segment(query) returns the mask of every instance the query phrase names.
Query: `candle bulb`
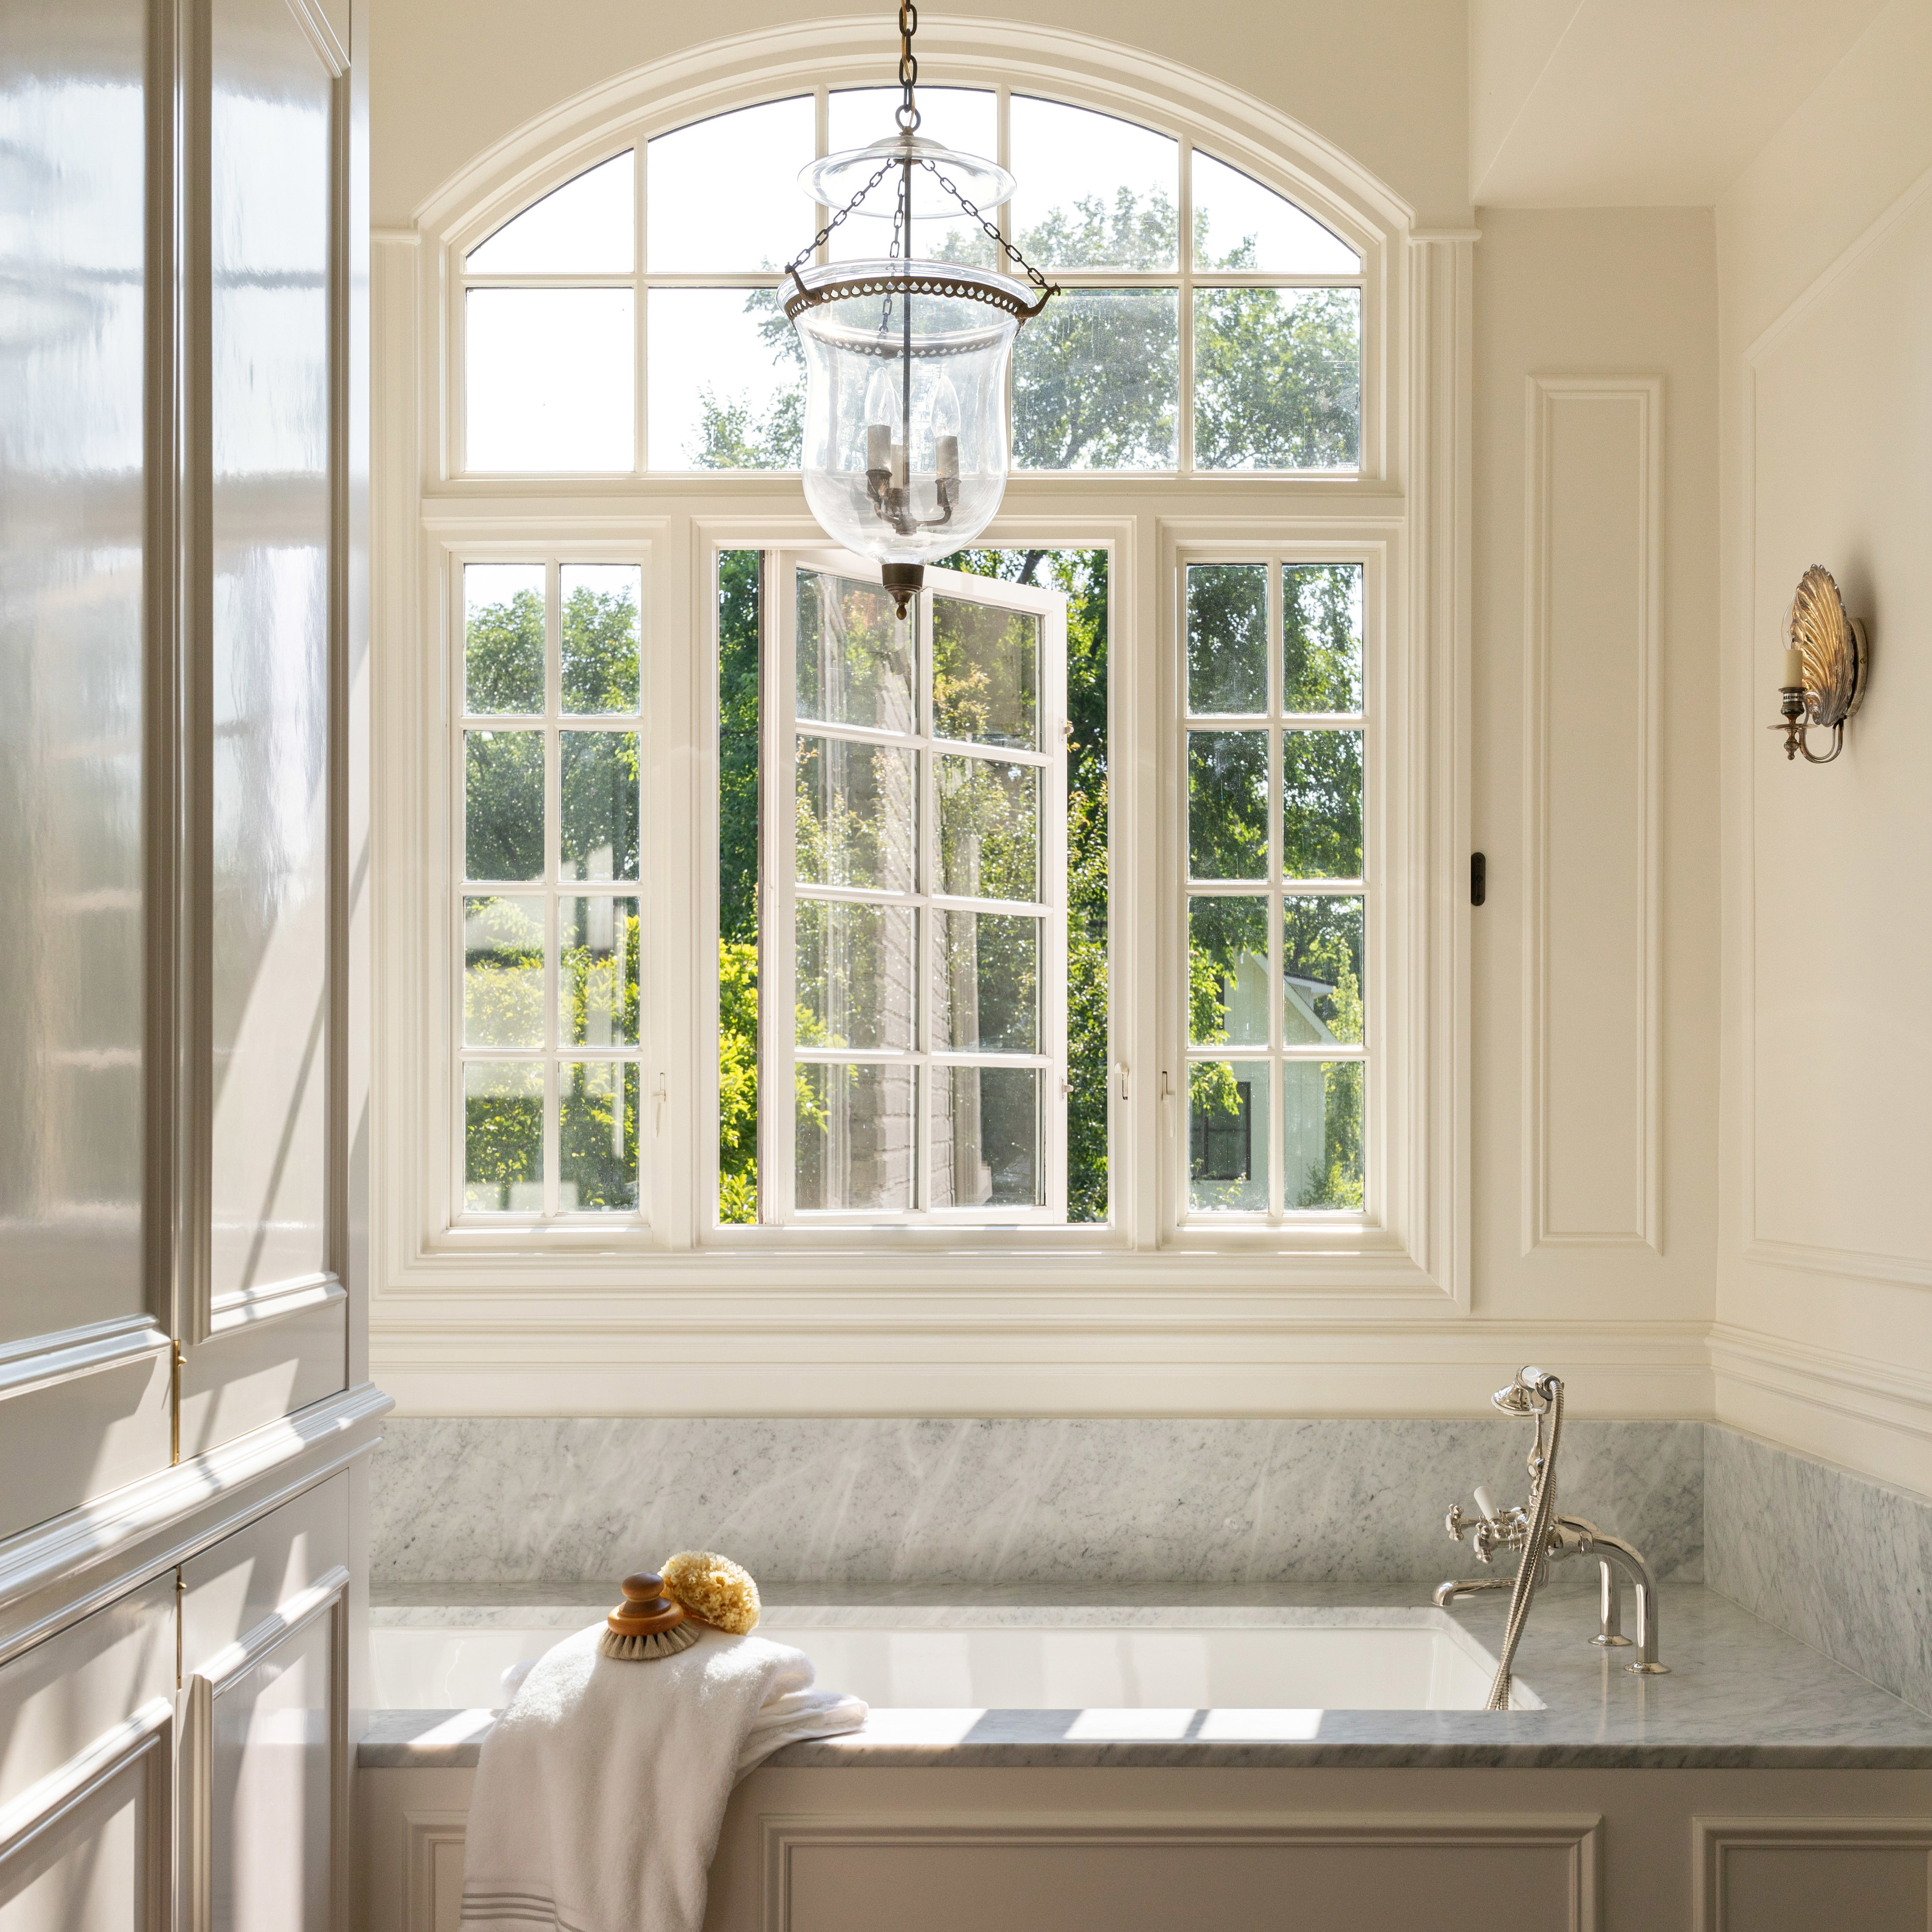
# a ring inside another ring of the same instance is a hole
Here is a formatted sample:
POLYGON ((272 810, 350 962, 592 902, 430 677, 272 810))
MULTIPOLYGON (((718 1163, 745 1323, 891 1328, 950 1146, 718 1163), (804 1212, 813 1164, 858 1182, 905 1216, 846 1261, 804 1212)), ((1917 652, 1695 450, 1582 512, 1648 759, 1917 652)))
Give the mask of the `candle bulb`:
POLYGON ((882 422, 868 424, 866 430, 867 468, 868 471, 885 470, 891 466, 891 434, 890 426, 882 422))
POLYGON ((1798 648, 1791 647, 1784 650, 1782 686, 1786 688, 1803 688, 1804 683, 1802 653, 1798 648))
POLYGON ((957 436, 942 434, 935 436, 936 468, 939 477, 957 478, 958 474, 958 440, 957 436))

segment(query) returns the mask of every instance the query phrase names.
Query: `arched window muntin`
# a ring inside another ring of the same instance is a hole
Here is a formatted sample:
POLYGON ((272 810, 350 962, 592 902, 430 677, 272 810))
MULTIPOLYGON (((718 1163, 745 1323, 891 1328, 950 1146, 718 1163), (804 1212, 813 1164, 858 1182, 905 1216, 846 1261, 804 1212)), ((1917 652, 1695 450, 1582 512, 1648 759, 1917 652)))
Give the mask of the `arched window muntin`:
MULTIPOLYGON (((1066 289, 1172 289, 1177 290, 1179 360, 1173 466, 1012 470, 1010 483, 1030 493, 1072 481, 1139 485, 1201 484, 1220 491, 1249 483, 1315 493, 1380 488, 1389 477, 1388 325, 1400 226, 1352 202, 1276 146, 1132 92, 1047 70, 1016 80, 1011 62, 954 58, 922 62, 922 88, 973 90, 995 97, 1000 160, 1006 162, 1011 101, 1018 98, 1086 110, 1175 142, 1178 169, 1178 260, 1174 270, 1048 268, 1048 276, 1066 289), (1195 290, 1355 288, 1360 294, 1358 461, 1353 468, 1197 467, 1195 460, 1195 290), (1246 176, 1328 230, 1360 259, 1355 274, 1220 268, 1192 262, 1192 159, 1197 151, 1246 176)), ((645 234, 646 143, 741 110, 808 98, 812 104, 814 153, 827 152, 832 95, 881 88, 878 60, 850 58, 804 64, 796 77, 758 79, 714 87, 610 121, 544 156, 472 204, 442 229, 439 256, 443 403, 436 484, 493 494, 509 485, 540 492, 718 490, 796 479, 795 470, 649 466, 647 295, 651 288, 754 291, 776 286, 776 272, 650 270, 645 234), (631 468, 571 470, 470 467, 466 446, 466 296, 470 289, 567 288, 632 290, 633 460, 631 468), (506 225, 582 176, 628 152, 632 158, 632 270, 623 274, 489 274, 470 270, 466 257, 506 225)), ((775 168, 775 193, 794 213, 793 252, 808 243, 827 218, 800 192, 790 168, 775 168)), ((998 226, 1010 239, 1010 209, 1000 210, 998 226)))

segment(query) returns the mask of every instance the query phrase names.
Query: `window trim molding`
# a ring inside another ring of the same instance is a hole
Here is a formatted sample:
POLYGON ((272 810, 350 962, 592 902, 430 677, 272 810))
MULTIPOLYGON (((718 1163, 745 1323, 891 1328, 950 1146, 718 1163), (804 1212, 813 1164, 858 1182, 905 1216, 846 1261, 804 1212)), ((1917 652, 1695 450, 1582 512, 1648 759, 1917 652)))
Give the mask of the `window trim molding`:
MULTIPOLYGON (((665 1412, 770 1412, 774 1347, 837 1371, 811 1406, 891 1414, 964 1400, 979 1410, 1268 1408, 1294 1404, 1288 1360, 1357 1360, 1360 1334, 1407 1360, 1401 1334, 1469 1316, 1468 850, 1472 290, 1474 231, 1418 232, 1400 200, 1318 136, 1222 83, 1088 37, 1005 23, 925 22, 935 82, 1023 70, 1042 93, 1162 125, 1198 124, 1210 148, 1359 238, 1377 314, 1372 356, 1365 316, 1364 388, 1382 399, 1373 458, 1366 422, 1361 476, 1016 475, 986 544, 1038 536, 1113 550, 1112 622, 1149 646, 1112 691, 1111 758, 1120 795, 1160 790, 1161 657, 1176 646, 1162 560, 1176 546, 1292 525, 1386 544, 1392 583, 1384 648, 1413 674, 1409 705, 1384 756, 1409 760, 1402 892, 1415 924, 1416 986, 1394 1039, 1414 1073, 1403 1224, 1340 1252, 1333 1237, 1209 1246, 1143 1226, 1010 1231, 964 1250, 949 1230, 868 1255, 787 1232, 782 1262, 762 1241, 726 1248, 699 1240, 700 1162, 682 1145, 659 1157, 650 1227, 625 1245, 590 1231, 550 1234, 539 1256, 490 1234, 442 1230, 421 1173, 430 1092, 447 996, 420 929, 442 842, 436 786, 420 755, 446 690, 446 552, 494 542, 646 550, 655 577, 644 626, 706 632, 685 580, 713 543, 823 545, 789 475, 444 481, 437 461, 448 408, 441 364, 450 236, 574 168, 599 134, 649 113, 670 124, 798 85, 878 79, 876 22, 807 25, 722 40, 593 89, 498 142, 424 205, 413 226, 376 232, 373 266, 375 398, 374 946, 382 963, 374 1011, 372 1345, 378 1366, 443 1412, 506 1412, 506 1375, 529 1375, 528 1413, 611 1413, 620 1389, 665 1412)), ((1130 1084, 1111 1132, 1116 1194, 1150 1197, 1166 1155, 1158 1107, 1138 1104, 1159 1078, 1166 1007, 1120 940, 1149 913, 1123 851, 1142 832, 1114 816, 1114 1059, 1130 1084)), ((716 820, 709 687, 694 664, 683 688, 657 696, 694 754, 652 768, 648 800, 710 848, 716 820)), ((665 946, 654 955, 667 1034, 682 1018, 706 1040, 706 975, 665 946)), ((712 931, 716 881, 696 866, 682 898, 694 930, 712 931)))

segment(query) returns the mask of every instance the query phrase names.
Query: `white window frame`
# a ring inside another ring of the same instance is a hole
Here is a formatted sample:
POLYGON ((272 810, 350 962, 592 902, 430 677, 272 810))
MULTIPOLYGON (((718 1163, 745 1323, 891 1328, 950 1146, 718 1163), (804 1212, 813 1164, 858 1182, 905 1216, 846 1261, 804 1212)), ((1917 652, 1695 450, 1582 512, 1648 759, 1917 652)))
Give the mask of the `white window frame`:
MULTIPOLYGON (((982 86, 1024 74, 1024 89, 1186 136, 1308 208, 1364 254, 1363 457, 1358 473, 1016 473, 985 545, 1103 548, 1110 553, 1111 1223, 1105 1226, 803 1230, 716 1227, 716 725, 710 679, 717 550, 824 547, 794 476, 754 472, 490 478, 456 472, 461 372, 452 344, 464 251, 549 188, 648 134, 802 88, 878 85, 876 35, 814 26, 761 36, 759 57, 725 42, 586 97, 484 156, 421 209, 415 228, 376 236, 379 718, 377 1142, 378 1323, 505 1336, 568 1318, 614 1337, 629 1322, 828 1324, 873 1331, 886 1294, 905 1320, 954 1320, 1014 1337, 1038 1323, 1166 1324, 1426 1318, 1468 1309, 1467 998, 1468 310, 1472 233, 1426 233, 1374 178, 1274 111, 1138 56, 1048 28, 950 23, 922 37, 932 83, 982 86), (446 852, 447 687, 435 665, 456 636, 446 563, 454 554, 526 560, 567 546, 584 561, 624 559, 646 560, 646 899, 663 914, 646 936, 645 1196, 650 1220, 631 1229, 453 1226, 448 1210, 449 989, 436 970, 451 886, 446 852), (1376 847, 1370 1025, 1380 1050, 1367 1128, 1376 1199, 1355 1228, 1332 1213, 1257 1230, 1204 1226, 1178 1214, 1186 1126, 1162 1094, 1185 1065, 1180 788, 1174 754, 1181 560, 1265 546, 1321 561, 1362 560, 1376 729, 1366 812, 1376 847)), ((610 1341, 609 1360, 642 1363, 644 1345, 610 1341)), ((508 1384, 492 1384, 499 1413, 518 1406, 508 1384)))

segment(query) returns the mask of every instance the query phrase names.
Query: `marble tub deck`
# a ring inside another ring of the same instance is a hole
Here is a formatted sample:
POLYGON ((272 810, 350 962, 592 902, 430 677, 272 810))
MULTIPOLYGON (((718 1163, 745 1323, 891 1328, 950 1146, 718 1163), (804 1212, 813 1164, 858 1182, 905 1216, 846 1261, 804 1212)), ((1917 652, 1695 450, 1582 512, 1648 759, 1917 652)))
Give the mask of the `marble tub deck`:
MULTIPOLYGON (((1932 1718, 1699 1584, 1661 1585, 1660 1654, 1672 1674, 1642 1678, 1621 1667, 1634 1652, 1593 1647, 1594 1598, 1567 1593, 1539 1600, 1520 1648, 1516 1673, 1546 1702, 1544 1710, 1508 1712, 1330 1710, 1285 1720, 1279 1737, 1106 1740, 1066 1736, 1077 1713, 1066 1711, 880 1711, 861 1732, 788 1746, 769 1762, 787 1767, 1210 1766, 1244 1768, 1494 1766, 1583 1768, 1932 1769, 1932 1718)), ((1235 1585, 993 1586, 850 1584, 767 1586, 764 1599, 793 1623, 808 1621, 811 1609, 890 1608, 893 1623, 942 1622, 948 1607, 1036 1624, 1077 1607, 1082 1619, 1132 1625, 1178 1610, 1192 1622, 1385 1623, 1390 1611, 1431 1607, 1414 1588, 1235 1585)), ((457 1606, 464 1626, 580 1628, 608 1607, 601 1590, 526 1584, 394 1586, 378 1592, 371 1620, 386 1625, 448 1626, 457 1606)), ((367 1768, 473 1766, 492 1719, 488 1711, 380 1712, 358 1746, 358 1763, 367 1768)), ((1499 1647, 1507 1596, 1500 1592, 1460 1604, 1450 1616, 1493 1654, 1499 1647)))

